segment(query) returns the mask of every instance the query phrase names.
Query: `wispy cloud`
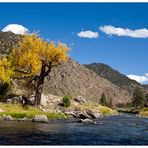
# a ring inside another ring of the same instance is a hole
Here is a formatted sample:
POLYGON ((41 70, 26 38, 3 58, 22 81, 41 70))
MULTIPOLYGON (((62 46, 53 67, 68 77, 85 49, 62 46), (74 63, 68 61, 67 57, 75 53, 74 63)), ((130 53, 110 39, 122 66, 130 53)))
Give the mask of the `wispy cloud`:
POLYGON ((90 38, 90 39, 94 38, 98 38, 99 36, 98 32, 94 32, 90 30, 86 30, 88 31, 82 31, 78 33, 77 32, 77 36, 81 37, 82 38, 90 38))
POLYGON ((2 29, 3 32, 7 32, 10 31, 16 34, 20 34, 23 35, 28 33, 30 31, 28 29, 21 25, 15 24, 10 24, 8 25, 2 29))
POLYGON ((129 77, 131 79, 135 80, 140 83, 148 83, 148 73, 145 73, 143 76, 135 75, 130 74, 126 76, 129 77))
POLYGON ((125 36, 133 38, 148 38, 148 29, 145 28, 133 30, 126 28, 118 28, 110 25, 106 25, 104 26, 100 26, 99 29, 103 32, 108 35, 125 36))

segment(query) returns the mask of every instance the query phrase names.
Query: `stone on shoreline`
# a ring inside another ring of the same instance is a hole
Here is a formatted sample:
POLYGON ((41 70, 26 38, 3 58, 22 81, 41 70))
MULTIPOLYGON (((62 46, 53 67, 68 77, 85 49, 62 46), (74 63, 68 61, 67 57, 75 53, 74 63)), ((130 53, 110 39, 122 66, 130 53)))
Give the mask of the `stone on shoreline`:
POLYGON ((17 119, 16 118, 17 121, 21 122, 28 121, 32 120, 26 117, 23 118, 17 119))
POLYGON ((76 112, 72 111, 68 111, 64 112, 66 114, 64 115, 69 115, 75 118, 77 118, 77 116, 76 112))
POLYGON ((81 112, 79 113, 78 114, 78 118, 83 119, 90 118, 90 116, 85 112, 81 112))
POLYGON ((96 122, 90 119, 80 119, 79 122, 82 123, 92 124, 96 124, 96 122))
POLYGON ((35 122, 47 123, 48 121, 48 119, 46 115, 35 115, 32 121, 35 122))
POLYGON ((8 121, 12 121, 14 119, 9 115, 7 115, 3 114, 2 117, 3 120, 8 121))
POLYGON ((100 118, 102 115, 100 112, 89 109, 87 109, 86 112, 91 118, 100 118))

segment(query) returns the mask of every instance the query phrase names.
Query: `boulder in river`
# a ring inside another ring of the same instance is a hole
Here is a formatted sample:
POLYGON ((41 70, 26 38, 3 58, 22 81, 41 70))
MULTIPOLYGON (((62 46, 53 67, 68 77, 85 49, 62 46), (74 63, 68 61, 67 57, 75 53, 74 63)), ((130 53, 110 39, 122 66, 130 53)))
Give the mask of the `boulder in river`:
POLYGON ((35 115, 32 121, 35 122, 47 123, 48 121, 48 119, 46 115, 35 115))

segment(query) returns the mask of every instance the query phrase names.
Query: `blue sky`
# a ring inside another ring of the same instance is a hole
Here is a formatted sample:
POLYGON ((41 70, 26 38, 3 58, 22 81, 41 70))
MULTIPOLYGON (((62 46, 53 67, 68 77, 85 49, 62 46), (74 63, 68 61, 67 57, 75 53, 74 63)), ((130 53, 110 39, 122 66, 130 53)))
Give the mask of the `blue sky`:
POLYGON ((104 63, 109 65, 115 69, 126 75, 130 75, 129 74, 137 76, 137 81, 144 83, 148 83, 148 31, 148 3, 81 3, 24 3, 19 4, 17 3, 0 3, 0 29, 2 29, 9 24, 18 24, 22 25, 27 28, 31 32, 35 31, 39 31, 39 33, 44 39, 48 40, 61 41, 67 44, 71 49, 70 56, 77 61, 82 64, 87 64, 95 62, 100 63, 104 63), (87 30, 93 33, 97 33, 97 37, 91 38, 81 37, 77 34, 83 31, 85 35, 87 30), (110 27, 104 31, 100 30, 100 26, 106 26, 110 27), (134 34, 136 29, 143 29, 147 29, 139 33, 134 34), (123 33, 120 32, 117 28, 122 29, 123 33), (128 32, 126 28, 130 29, 128 32), (109 30, 113 27, 113 30, 109 30))

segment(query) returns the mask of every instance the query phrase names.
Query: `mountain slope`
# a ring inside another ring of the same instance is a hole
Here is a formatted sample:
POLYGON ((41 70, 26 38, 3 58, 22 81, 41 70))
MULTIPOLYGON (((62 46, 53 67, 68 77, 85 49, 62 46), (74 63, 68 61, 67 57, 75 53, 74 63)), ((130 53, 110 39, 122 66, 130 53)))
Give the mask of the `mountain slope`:
POLYGON ((98 75, 108 80, 114 84, 125 90, 126 90, 131 94, 132 94, 134 89, 135 89, 136 86, 142 87, 141 84, 134 80, 129 79, 128 77, 111 68, 111 67, 105 64, 99 63, 91 63, 93 64, 83 65, 87 68, 93 71, 98 75))
POLYGON ((130 101, 131 97, 128 92, 113 84, 109 81, 99 76, 92 71, 86 68, 75 61, 71 59, 69 59, 69 61, 63 64, 57 68, 53 69, 51 74, 50 75, 50 80, 46 80, 44 86, 44 93, 46 94, 50 93, 56 95, 62 96, 67 94, 75 97, 80 96, 81 96, 88 100, 93 100, 98 102, 100 98, 102 93, 104 92, 107 97, 111 100, 113 104, 121 103, 125 103, 129 101, 130 101))

